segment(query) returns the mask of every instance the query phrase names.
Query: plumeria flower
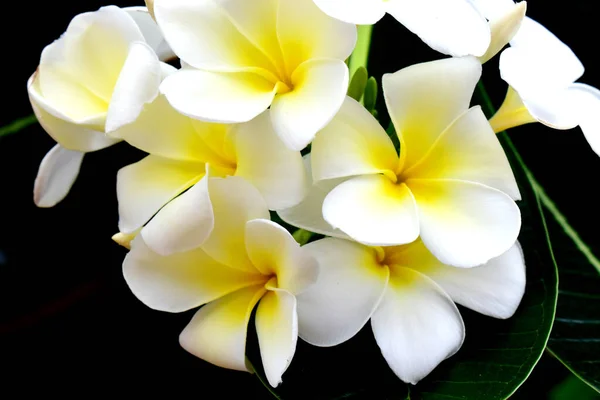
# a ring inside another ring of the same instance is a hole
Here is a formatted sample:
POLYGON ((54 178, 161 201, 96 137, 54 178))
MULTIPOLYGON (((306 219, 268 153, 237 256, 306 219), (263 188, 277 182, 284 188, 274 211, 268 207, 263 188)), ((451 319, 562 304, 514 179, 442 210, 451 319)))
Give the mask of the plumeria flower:
POLYGON ((490 45, 490 29, 485 19, 473 6, 470 0, 313 0, 328 15, 343 21, 355 24, 368 25, 376 23, 387 13, 391 15, 408 29, 419 37, 433 49, 442 53, 458 57, 467 55, 482 56, 490 45))
MULTIPOLYGON (((584 74, 584 67, 572 50, 541 24, 530 18, 526 17, 517 33, 510 43, 510 47, 502 52, 500 59, 500 70, 502 78, 510 85, 506 98, 502 106, 490 121, 495 131, 499 132, 509 128, 533 122, 540 122, 545 125, 557 129, 571 129, 577 126, 581 128, 589 144, 596 153, 600 154, 600 143, 599 124, 597 116, 600 109, 600 91, 592 86, 575 82, 584 74)), ((513 4, 512 0, 498 0, 488 13, 501 12, 503 8, 513 4)))
POLYGON ((444 265, 431 254, 420 240, 407 245, 392 247, 371 247, 336 238, 327 238, 307 244, 303 248, 316 258, 320 270, 318 282, 298 297, 299 337, 315 346, 334 346, 351 338, 370 320, 375 339, 386 361, 398 377, 406 382, 415 384, 427 375, 442 361, 458 351, 465 336, 465 328, 455 302, 485 315, 503 319, 511 317, 521 301, 525 287, 525 265, 520 247, 517 243, 500 256, 479 267, 465 269, 444 265))
POLYGON ((111 5, 94 12, 83 13, 73 19, 62 36, 43 50, 39 66, 28 82, 28 91, 33 110, 41 125, 58 144, 45 156, 40 166, 34 189, 34 202, 41 207, 52 207, 66 196, 78 174, 84 153, 102 149, 120 141, 106 135, 106 125, 113 119, 113 125, 122 117, 123 110, 132 112, 139 109, 153 92, 157 92, 160 79, 156 80, 153 88, 149 76, 160 75, 162 66, 154 52, 158 52, 164 59, 171 58, 173 54, 162 38, 160 31, 144 7, 132 7, 126 10, 111 5), (118 88, 125 82, 130 86, 147 87, 141 96, 118 88))
POLYGON ((277 386, 294 355, 297 341, 298 321, 295 297, 316 281, 319 267, 313 257, 296 243, 290 234, 282 227, 268 220, 269 212, 260 193, 241 177, 209 180, 210 193, 215 213, 214 230, 201 248, 164 257, 152 252, 146 245, 142 236, 138 235, 131 244, 131 252, 126 256, 123 266, 124 276, 133 293, 143 302, 153 309, 170 312, 181 312, 203 305, 180 335, 180 342, 184 349, 202 359, 222 367, 248 372, 245 358, 247 327, 253 309, 257 306, 255 323, 261 355, 267 379, 272 386, 277 386))
POLYGON ((140 230, 147 245, 155 251, 163 255, 192 249, 200 245, 212 231, 214 204, 211 204, 209 177, 237 176, 242 177, 255 186, 266 200, 269 209, 278 210, 294 206, 304 199, 308 189, 307 180, 300 152, 288 149, 273 130, 269 109, 249 122, 232 125, 203 122, 182 115, 172 108, 164 96, 158 96, 154 101, 146 105, 135 121, 121 127, 111 134, 150 154, 145 159, 120 169, 117 178, 117 194, 119 205, 119 227, 121 235, 129 235, 140 230))
POLYGON ((328 123, 343 103, 348 84, 348 70, 344 61, 353 50, 357 35, 355 26, 331 18, 318 9, 311 0, 159 0, 153 2, 155 17, 168 42, 183 62, 183 68, 164 81, 160 89, 176 109, 185 114, 201 120, 228 123, 244 122, 252 119, 270 107, 274 129, 287 146, 294 150, 301 150, 312 140, 316 132, 328 123))
MULTIPOLYGON (((321 210, 324 221, 332 228, 330 234, 336 236, 336 228, 360 243, 382 246, 410 243, 420 236, 430 251, 444 263, 464 267, 479 265, 505 252, 516 240, 521 225, 520 212, 514 201, 520 198, 518 187, 505 154, 480 107, 468 108, 473 91, 481 73, 481 63, 473 57, 447 59, 415 65, 383 76, 383 89, 388 110, 400 142, 400 156, 396 151, 391 140, 373 116, 354 100, 347 98, 339 113, 315 138, 311 152, 313 182, 327 181, 320 188, 329 186, 330 180, 345 179, 326 194, 307 196, 307 201, 292 209, 281 212, 280 216, 288 223, 311 230, 321 210)), ((327 224, 319 222, 320 230, 327 224)))

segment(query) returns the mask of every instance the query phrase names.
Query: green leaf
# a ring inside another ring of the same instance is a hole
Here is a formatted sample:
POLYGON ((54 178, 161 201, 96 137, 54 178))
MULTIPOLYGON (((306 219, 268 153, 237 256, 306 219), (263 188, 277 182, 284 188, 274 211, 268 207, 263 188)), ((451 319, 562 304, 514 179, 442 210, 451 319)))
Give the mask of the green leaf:
POLYGON ((360 101, 363 96, 367 83, 368 77, 368 73, 365 67, 360 66, 356 71, 352 77, 347 91, 347 95, 351 97, 357 101, 360 101))
MULTIPOLYGON (((518 310, 513 317, 507 320, 498 320, 461 308, 461 313, 466 323, 466 339, 460 351, 444 362, 426 378, 415 386, 406 385, 396 377, 385 362, 375 341, 369 323, 351 340, 336 347, 326 348, 313 347, 299 340, 295 357, 283 378, 283 384, 273 390, 282 400, 305 399, 419 399, 438 400, 467 399, 507 399, 525 381, 543 353, 547 343, 554 317, 557 295, 557 273, 540 204, 521 164, 521 159, 506 134, 499 137, 514 168, 523 199, 520 203, 523 219, 523 227, 519 238, 525 254, 527 269, 527 285, 525 295, 518 310)), ((257 345, 251 341, 248 355, 253 361, 257 374, 263 374, 257 345)))
POLYGON ((37 118, 33 115, 29 115, 29 116, 18 119, 7 125, 0 128, 0 138, 16 133, 20 131, 37 122, 37 118))
POLYGON ((378 93, 378 87, 376 79, 374 77, 370 77, 366 83, 366 87, 364 93, 364 105, 367 110, 372 113, 375 109, 378 93))

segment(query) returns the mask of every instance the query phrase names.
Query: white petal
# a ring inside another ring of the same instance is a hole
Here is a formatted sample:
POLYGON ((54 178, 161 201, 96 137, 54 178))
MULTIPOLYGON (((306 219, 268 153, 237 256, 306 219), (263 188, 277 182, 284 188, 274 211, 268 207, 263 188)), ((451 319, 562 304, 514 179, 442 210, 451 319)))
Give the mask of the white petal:
POLYGON ((79 173, 80 167, 83 160, 84 153, 76 151, 68 150, 57 144, 44 157, 39 167, 34 186, 34 202, 39 207, 52 207, 64 199, 70 190, 79 173))
POLYGON ((150 13, 146 7, 133 6, 135 7, 129 7, 123 8, 134 20, 140 29, 147 43, 154 51, 162 62, 177 57, 165 40, 158 26, 150 13))
POLYGON ((266 291, 262 284, 242 289, 210 303, 200 309, 194 316, 191 321, 182 332, 179 338, 181 346, 187 351, 204 360, 221 367, 242 371, 248 371, 245 361, 245 353, 247 329, 249 320, 254 307, 266 291))
POLYGON ((385 14, 385 2, 382 0, 347 0, 343 1, 339 0, 314 0, 315 4, 324 12, 332 17, 352 24, 369 25, 374 24, 382 18, 385 14))
POLYGON ((347 96, 341 108, 332 121, 317 134, 311 146, 313 177, 316 181, 364 174, 383 173, 394 174, 398 164, 398 156, 390 138, 375 118, 359 103, 347 96))
POLYGON ((277 27, 277 32, 286 64, 287 72, 290 76, 300 64, 308 60, 319 58, 331 58, 343 61, 348 58, 354 49, 357 38, 357 29, 355 25, 343 22, 330 17, 321 11, 312 0, 279 0, 277 27))
MULTIPOLYGON (((525 16, 527 7, 527 2, 523 1, 515 4, 510 0, 510 5, 505 11, 493 17, 488 17, 491 31, 491 42, 489 47, 485 54, 480 59, 483 64, 493 57, 509 43, 518 31, 525 16)), ((499 3, 503 3, 503 1, 499 1, 499 3)), ((496 1, 490 1, 494 3, 496 1)))
POLYGON ((463 0, 389 0, 386 4, 387 11, 412 32, 418 36, 433 49, 445 54, 457 57, 468 55, 480 56, 485 53, 490 43, 490 30, 487 21, 473 6, 469 1, 463 0))
POLYGON ((201 179, 205 171, 205 167, 203 163, 181 162, 175 161, 156 156, 150 155, 138 162, 120 169, 117 175, 117 197, 119 205, 119 230, 124 233, 131 233, 143 225, 168 202, 201 179))
POLYGON ((160 86, 160 91, 164 94, 175 109, 184 114, 197 119, 213 122, 244 122, 252 119, 269 107, 275 95, 277 89, 275 85, 261 76, 250 72, 228 73, 218 73, 184 68, 166 78, 160 86))
POLYGON ((552 90, 550 88, 547 90, 529 91, 523 90, 518 93, 529 113, 534 119, 543 124, 552 128, 562 130, 571 129, 578 125, 577 110, 576 111, 577 104, 572 102, 567 89, 560 89, 552 90))
POLYGON ((482 65, 476 58, 470 57, 446 59, 414 65, 403 69, 393 74, 384 74, 382 84, 387 108, 401 143, 401 165, 408 168, 423 157, 440 134, 449 126, 451 122, 467 110, 475 87, 481 75, 482 65))
POLYGON ((472 267, 483 264, 507 251, 516 241, 521 225, 520 210, 509 196, 493 188, 472 182, 456 180, 421 180, 411 179, 406 182, 418 204, 421 237, 428 249, 443 263, 458 267, 472 267))
POLYGON ((579 125, 586 139, 593 150, 600 155, 600 91, 596 88, 585 84, 575 83, 568 90, 569 96, 572 100, 575 107, 579 125))
POLYGON ((256 188, 242 178, 232 176, 225 178, 211 178, 208 183, 211 202, 213 207, 214 219, 214 227, 211 234, 202 246, 207 253, 217 260, 230 267, 255 272, 256 268, 251 263, 246 252, 245 226, 248 221, 255 219, 269 219, 270 215, 264 200, 256 188))
POLYGON ((514 245, 506 252, 481 266, 470 268, 458 268, 445 265, 441 263, 420 243, 409 251, 416 254, 409 255, 413 262, 405 265, 429 277, 442 287, 455 302, 485 315, 503 319, 511 317, 516 310, 524 294, 526 280, 524 256, 518 243, 514 245))
POLYGON ((265 275, 277 277, 277 287, 295 295, 302 292, 317 280, 318 272, 317 262, 305 249, 300 247, 289 232, 279 225, 271 221, 262 219, 257 219, 247 222, 246 227, 245 238, 248 255, 253 265, 265 275))
POLYGON ((402 244, 414 241, 419 235, 419 222, 417 205, 411 192, 405 184, 396 184, 380 174, 353 178, 339 185, 328 194, 323 204, 323 215, 325 220, 334 227, 339 229, 357 241, 365 244, 382 246, 402 244))
POLYGON ((315 284, 297 297, 298 304, 299 334, 302 339, 315 346, 335 346, 353 337, 368 321, 383 295, 389 278, 389 269, 379 264, 375 249, 350 241, 331 238, 327 238, 306 244, 303 248, 314 256, 319 266, 319 278, 315 284))
POLYGON ((123 263, 123 274, 128 285, 137 298, 149 307, 157 310, 171 312, 181 312, 197 307, 243 288, 264 282, 264 277, 258 274, 250 274, 230 268, 214 260, 200 249, 168 256, 160 256, 149 249, 142 238, 138 235, 131 244, 131 250, 127 255, 123 263))
POLYGON ((316 233, 341 238, 350 238, 338 229, 334 229, 331 225, 324 220, 322 213, 323 203, 327 195, 333 189, 346 180, 346 178, 338 179, 324 180, 314 183, 312 182, 311 155, 310 153, 303 158, 308 182, 309 191, 303 201, 297 205, 288 209, 280 210, 277 213, 282 220, 289 224, 316 233))
POLYGON ((413 177, 417 179, 457 179, 471 181, 486 185, 502 191, 516 200, 520 200, 520 193, 510 165, 502 147, 480 107, 475 106, 453 122, 434 144, 428 154, 417 164, 403 173, 404 180, 413 177))
POLYGON ((400 379, 411 384, 415 384, 430 373, 440 362, 456 353, 463 343, 465 333, 462 319, 456 306, 444 291, 429 278, 413 270, 405 268, 394 268, 386 292, 378 308, 370 319, 375 338, 387 363, 400 379))
POLYGON ((160 63, 155 53, 146 43, 136 42, 131 44, 127 58, 117 81, 108 109, 105 132, 110 133, 135 121, 142 111, 145 105, 152 102, 159 94, 159 86, 162 80, 162 73, 160 63))
POLYGON ((332 59, 317 59, 302 63, 293 73, 291 79, 293 88, 290 92, 276 96, 271 107, 271 115, 275 130, 285 144, 292 150, 300 151, 312 141, 316 133, 331 121, 344 102, 348 85, 348 69, 344 61, 332 59))
POLYGON ((257 309, 255 323, 262 361, 268 382, 273 387, 277 387, 282 381, 281 377, 291 362, 295 352, 298 334, 298 319, 296 309, 296 300, 294 296, 285 290, 274 290, 267 293, 261 300, 257 309))
POLYGON ((277 210, 292 207, 301 202, 307 194, 308 188, 307 178, 302 159, 301 153, 288 149, 275 133, 268 110, 249 122, 237 125, 235 133, 235 149, 237 165, 235 175, 243 177, 255 186, 260 191, 271 210, 277 210))
MULTIPOLYGON (((469 0, 475 7, 480 13, 488 19, 493 19, 498 18, 510 12, 515 6, 515 1, 513 0, 469 0)), ((524 2, 519 2, 521 3, 516 3, 518 5, 524 2)))
POLYGON ((208 178, 206 174, 201 180, 185 192, 167 203, 148 223, 142 230, 141 234, 150 249, 161 255, 167 255, 180 252, 188 251, 200 246, 208 237, 212 231, 214 224, 213 210, 208 190, 208 178))

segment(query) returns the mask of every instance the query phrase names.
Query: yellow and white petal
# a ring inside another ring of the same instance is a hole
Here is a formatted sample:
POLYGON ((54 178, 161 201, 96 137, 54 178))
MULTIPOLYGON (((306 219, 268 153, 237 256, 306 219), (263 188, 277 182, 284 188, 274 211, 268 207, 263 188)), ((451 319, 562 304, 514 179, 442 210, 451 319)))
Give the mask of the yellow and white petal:
POLYGON ((256 188, 241 177, 230 176, 226 178, 212 178, 207 182, 214 215, 214 227, 211 234, 203 244, 202 247, 209 255, 227 266, 253 272, 257 271, 248 257, 246 250, 246 239, 245 231, 247 222, 254 219, 270 219, 270 214, 263 198, 256 188))
POLYGON ((242 371, 248 371, 245 361, 245 352, 248 323, 253 309, 256 304, 266 292, 264 285, 256 285, 239 290, 212 302, 201 308, 194 316, 191 321, 181 333, 179 339, 180 344, 185 350, 202 359, 215 365, 225 368, 242 371))
POLYGON ((537 122, 537 121, 530 113, 517 92, 510 86, 509 86, 504 100, 501 106, 493 116, 488 120, 495 133, 498 133, 510 128, 530 123, 537 122))
POLYGON ((177 57, 164 38, 158 26, 154 20, 152 15, 146 7, 134 6, 132 7, 125 7, 124 9, 134 20, 140 29, 144 37, 146 42, 154 51, 162 62, 177 57))
POLYGON ((406 268, 392 268, 389 283, 382 300, 371 318, 371 323, 375 339, 389 366, 400 379, 408 383, 415 384, 429 374, 438 364, 458 351, 464 341, 465 333, 464 324, 457 308, 450 297, 431 279, 413 270, 406 268))
POLYGON ((516 242, 521 226, 521 218, 519 209, 513 200, 506 194, 496 189, 473 182, 454 180, 423 180, 411 179, 406 182, 418 204, 421 238, 429 250, 443 263, 458 267, 473 267, 483 264, 507 251, 516 242))
MULTIPOLYGON (((472 268, 458 268, 445 265, 441 263, 421 244, 410 250, 410 261, 406 259, 406 266, 414 269, 429 277, 442 287, 454 302, 481 313, 492 317, 505 319, 511 317, 516 310, 524 294, 526 281, 525 263, 522 251, 518 243, 514 244, 508 251, 480 266, 472 268)), ((408 258, 407 253, 403 257, 408 258)))
POLYGON ((202 305, 244 288, 264 283, 264 277, 258 274, 251 274, 229 268, 213 259, 200 249, 168 256, 162 256, 149 249, 140 234, 131 242, 131 250, 127 255, 123 263, 123 271, 125 279, 129 287, 137 298, 149 307, 157 310, 171 312, 182 312, 202 305))
POLYGON ((318 276, 318 268, 316 260, 305 249, 300 247, 289 232, 279 225, 271 221, 263 219, 258 219, 247 222, 245 237, 247 253, 253 265, 265 275, 277 277, 277 287, 295 295, 301 293, 316 281, 318 276))
POLYGON ((126 125, 130 124, 136 120, 146 105, 152 102, 159 94, 159 87, 162 80, 162 71, 159 59, 150 46, 143 42, 134 42, 130 46, 128 55, 115 86, 108 109, 105 132, 109 134, 126 125))
POLYGON ((237 125, 234 140, 237 165, 235 175, 244 178, 256 187, 264 197, 268 207, 272 210, 278 210, 288 208, 299 204, 304 198, 308 191, 308 185, 306 173, 300 152, 291 150, 284 144, 274 130, 269 111, 267 111, 247 123, 237 125))
POLYGON ((374 24, 382 18, 386 14, 385 1, 383 0, 314 0, 315 4, 325 13, 332 17, 348 23, 363 25, 369 25, 374 24))
POLYGON ((78 175, 83 159, 84 153, 76 151, 68 150, 57 144, 47 153, 40 164, 34 185, 34 203, 39 207, 52 207, 64 199, 70 190, 78 175))
POLYGON ((204 175, 200 181, 186 191, 163 206, 160 210, 147 224, 141 231, 142 236, 147 244, 154 252, 165 256, 170 254, 188 251, 198 247, 206 240, 212 231, 214 224, 213 210, 208 190, 208 176, 204 175))
POLYGON ((398 163, 398 156, 391 140, 376 119, 360 104, 347 96, 340 110, 329 124, 316 135, 311 147, 313 179, 317 181, 324 179, 328 179, 375 173, 395 174, 398 163))
POLYGON ((348 236, 338 229, 334 229, 331 225, 324 220, 322 212, 323 203, 328 193, 348 178, 324 180, 314 183, 312 181, 311 158, 311 153, 303 157, 309 189, 307 194, 303 201, 297 205, 288 209, 280 210, 277 213, 282 220, 289 224, 309 231, 328 236, 349 239, 348 236))
MULTIPOLYGON (((524 1, 517 3, 510 1, 511 5, 504 12, 488 17, 491 31, 491 42, 485 54, 479 58, 482 63, 486 62, 502 50, 513 38, 518 31, 525 16, 528 2, 524 1)), ((474 3, 477 8, 477 1, 474 3)), ((498 2, 503 4, 503 1, 498 2)))
POLYGON ((200 180, 204 174, 205 168, 203 163, 183 162, 175 161, 153 155, 149 155, 140 161, 120 169, 117 175, 117 196, 119 208, 119 230, 124 233, 131 233, 142 226, 167 203, 200 180))
POLYGON ((288 92, 275 97, 271 106, 271 116, 275 130, 283 142, 292 150, 300 151, 312 141, 317 132, 330 122, 343 104, 348 86, 348 68, 342 60, 332 59, 314 59, 302 63, 291 76, 292 90, 288 92))
POLYGON ((569 94, 574 100, 577 105, 578 117, 578 123, 585 137, 594 152, 600 155, 600 119, 599 115, 600 107, 600 91, 596 88, 585 84, 575 83, 569 89, 569 94))
POLYGON ((161 83, 160 90, 167 98, 173 107, 183 114, 198 119, 210 122, 236 123, 249 121, 267 109, 275 97, 277 86, 260 75, 250 72, 219 73, 184 68, 169 76, 161 83))
POLYGON ((419 179, 455 179, 471 181, 486 185, 502 191, 515 200, 520 200, 520 193, 512 170, 502 147, 480 107, 476 106, 467 111, 449 126, 433 145, 431 149, 421 161, 408 170, 404 171, 403 176, 406 179, 414 178, 419 179))
MULTIPOLYGON (((240 31, 227 11, 227 2, 210 0, 155 0, 154 5, 154 14, 165 38, 177 55, 188 64, 196 68, 217 71, 239 71, 253 67, 271 69, 272 65, 267 57, 240 31)), ((251 16, 255 18, 261 14, 262 8, 267 6, 266 2, 262 1, 253 3, 263 6, 251 16)), ((260 21, 268 25, 276 21, 260 21)))
POLYGON ((281 289, 276 289, 266 293, 260 301, 257 309, 255 322, 261 357, 267 380, 272 387, 277 387, 282 381, 282 376, 292 361, 295 352, 298 335, 298 319, 296 307, 296 299, 293 294, 281 289))
POLYGON ((386 4, 386 11, 390 14, 433 49, 442 53, 456 57, 469 55, 480 56, 485 53, 490 43, 490 29, 486 20, 468 0, 388 0, 386 4))
POLYGON ((32 108, 40 124, 49 135, 62 146, 70 150, 84 152, 89 152, 102 149, 117 143, 120 139, 111 138, 103 133, 106 113, 94 116, 87 120, 81 120, 79 124, 66 115, 61 113, 51 106, 40 93, 38 76, 36 72, 28 81, 28 93, 32 108))
POLYGON ((382 81, 383 89, 386 103, 389 113, 401 143, 401 167, 408 168, 413 165, 424 156, 441 133, 449 126, 451 122, 467 110, 476 84, 481 74, 482 67, 480 62, 474 57, 464 57, 439 60, 410 66, 392 74, 384 74, 382 81))
POLYGON ((343 22, 332 18, 319 9, 313 0, 279 0, 277 27, 277 32, 286 64, 287 75, 291 75, 299 65, 308 60, 319 58, 331 58, 343 61, 348 58, 354 49, 357 38, 357 29, 354 24, 343 22))
POLYGON ((311 344, 324 347, 335 346, 352 338, 367 322, 378 305, 385 291, 389 277, 389 269, 378 262, 376 250, 352 241, 333 238, 325 238, 306 245, 302 247, 316 258, 319 266, 319 280, 298 297, 299 337, 311 344))
POLYGON ((371 175, 353 178, 339 185, 328 194, 323 204, 323 217, 332 226, 339 229, 355 240, 368 245, 385 246, 409 243, 415 240, 419 235, 419 217, 416 203, 410 189, 404 184, 395 184, 383 175, 371 175))

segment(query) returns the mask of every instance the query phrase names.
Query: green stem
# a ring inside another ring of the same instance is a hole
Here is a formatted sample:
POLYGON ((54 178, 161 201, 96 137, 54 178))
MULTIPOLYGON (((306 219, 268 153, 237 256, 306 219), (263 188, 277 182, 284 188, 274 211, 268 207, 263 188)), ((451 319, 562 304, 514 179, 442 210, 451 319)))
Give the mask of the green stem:
POLYGON ((29 115, 29 116, 18 119, 7 125, 0 128, 0 138, 16 133, 20 131, 37 122, 37 118, 33 115, 29 115))
POLYGON ((373 25, 360 25, 357 27, 358 31, 358 37, 357 41, 356 46, 350 58, 349 67, 349 76, 352 77, 357 69, 361 66, 367 68, 369 54, 370 48, 373 25))
MULTIPOLYGON (((515 151, 514 154, 523 168, 528 179, 538 196, 541 203, 550 213, 557 222, 563 229, 565 233, 574 243, 580 252, 587 258, 588 262, 600 272, 600 260, 595 256, 590 248, 581 238, 574 228, 568 222, 564 214, 559 210, 554 202, 546 193, 542 186, 536 179, 530 169, 527 167, 519 153, 515 151)), ((486 90, 482 82, 480 80, 476 86, 483 101, 485 110, 488 116, 493 115, 496 111, 486 90)), ((510 142, 510 146, 514 149, 514 145, 510 142)))

